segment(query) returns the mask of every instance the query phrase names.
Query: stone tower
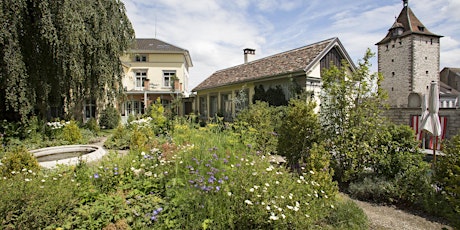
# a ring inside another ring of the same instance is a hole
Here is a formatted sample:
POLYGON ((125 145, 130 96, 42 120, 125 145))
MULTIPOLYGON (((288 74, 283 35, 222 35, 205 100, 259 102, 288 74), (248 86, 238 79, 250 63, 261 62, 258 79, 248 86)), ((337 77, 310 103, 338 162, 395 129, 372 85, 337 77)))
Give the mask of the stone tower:
POLYGON ((386 36, 376 44, 378 47, 378 71, 383 74, 384 80, 380 86, 388 92, 388 102, 391 107, 416 107, 420 106, 420 94, 427 94, 431 81, 439 81, 440 49, 440 40, 441 36, 430 32, 415 15, 408 5, 408 0, 403 0, 403 8, 393 25, 389 30, 386 36))

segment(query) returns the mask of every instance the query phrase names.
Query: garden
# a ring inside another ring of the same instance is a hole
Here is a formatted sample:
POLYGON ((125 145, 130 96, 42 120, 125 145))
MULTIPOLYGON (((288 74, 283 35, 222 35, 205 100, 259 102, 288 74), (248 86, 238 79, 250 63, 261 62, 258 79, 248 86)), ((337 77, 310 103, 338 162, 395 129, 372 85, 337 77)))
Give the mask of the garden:
POLYGON ((435 167, 425 160, 415 140, 413 131, 407 126, 393 124, 380 115, 383 92, 372 90, 368 82, 381 80, 378 75, 367 75, 368 55, 355 75, 345 78, 346 66, 339 68, 334 67, 323 73, 323 89, 328 96, 322 99, 321 112, 315 113, 316 103, 303 94, 291 99, 286 106, 270 106, 268 102, 258 101, 237 115, 234 121, 230 123, 217 116, 207 121, 199 121, 194 114, 185 117, 167 116, 161 103, 154 103, 143 116, 131 117, 126 124, 120 124, 118 112, 113 108, 106 108, 98 121, 91 120, 84 124, 74 121, 47 122, 33 117, 17 123, 1 121, 0 152, 0 229, 365 229, 369 227, 367 217, 359 207, 339 192, 344 192, 355 198, 382 204, 396 205, 403 208, 417 210, 445 219, 455 228, 460 228, 460 136, 453 137, 445 146, 445 156, 439 159, 435 167), (61 165, 53 169, 42 168, 28 150, 51 146, 94 143, 107 136, 104 146, 110 151, 102 160, 91 162, 80 161, 77 165, 61 165))

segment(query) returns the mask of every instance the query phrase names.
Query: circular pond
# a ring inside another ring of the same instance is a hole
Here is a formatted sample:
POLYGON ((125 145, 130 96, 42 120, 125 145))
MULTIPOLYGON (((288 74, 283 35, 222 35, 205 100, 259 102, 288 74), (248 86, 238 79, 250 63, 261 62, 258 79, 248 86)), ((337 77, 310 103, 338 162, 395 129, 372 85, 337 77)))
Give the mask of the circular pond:
POLYGON ((106 152, 103 148, 95 145, 67 145, 65 146, 58 146, 39 149, 34 150, 30 151, 37 159, 37 160, 42 167, 52 168, 59 164, 76 165, 79 161, 83 161, 88 162, 96 160, 101 159, 106 152))

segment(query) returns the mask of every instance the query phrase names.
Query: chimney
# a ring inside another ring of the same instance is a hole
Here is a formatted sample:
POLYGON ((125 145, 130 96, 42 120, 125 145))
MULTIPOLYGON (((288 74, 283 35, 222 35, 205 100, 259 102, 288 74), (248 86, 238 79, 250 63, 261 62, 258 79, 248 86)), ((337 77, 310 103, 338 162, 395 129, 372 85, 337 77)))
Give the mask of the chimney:
POLYGON ((245 64, 253 60, 255 53, 255 49, 247 48, 245 48, 244 51, 244 64, 245 64))

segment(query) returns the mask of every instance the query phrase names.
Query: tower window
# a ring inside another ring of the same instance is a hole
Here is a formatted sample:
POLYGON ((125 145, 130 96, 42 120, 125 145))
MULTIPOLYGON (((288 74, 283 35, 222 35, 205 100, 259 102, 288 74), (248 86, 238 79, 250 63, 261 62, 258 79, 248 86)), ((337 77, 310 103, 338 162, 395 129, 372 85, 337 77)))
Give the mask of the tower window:
POLYGON ((392 86, 391 91, 394 91, 394 88, 392 86))
POLYGON ((393 44, 392 47, 393 48, 396 46, 393 44))
POLYGON ((394 62, 394 59, 392 59, 391 62, 394 62))
POLYGON ((430 39, 431 46, 433 43, 433 39, 430 39))
POLYGON ((430 71, 426 71, 426 74, 430 73, 428 72, 430 71))
POLYGON ((425 57, 425 60, 427 60, 427 57, 425 57))
POLYGON ((426 29, 422 26, 418 26, 418 30, 422 32, 424 32, 424 29, 426 29))
POLYGON ((392 76, 394 77, 395 76, 395 72, 392 72, 392 76))
POLYGON ((399 41, 399 45, 402 45, 402 43, 403 42, 399 41))
POLYGON ((388 52, 389 47, 390 46, 386 45, 386 49, 388 52))

